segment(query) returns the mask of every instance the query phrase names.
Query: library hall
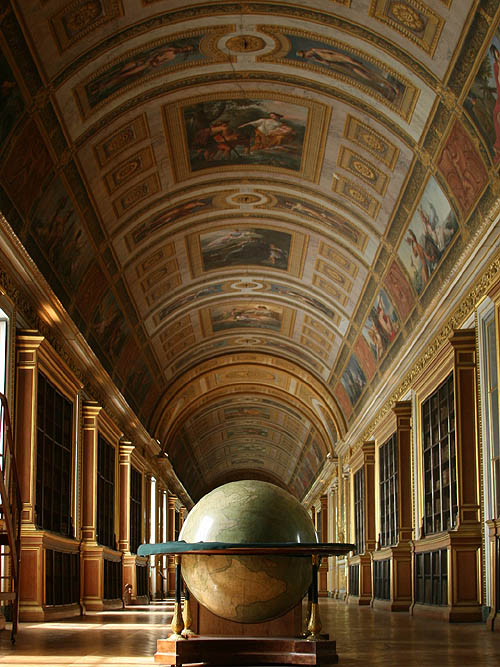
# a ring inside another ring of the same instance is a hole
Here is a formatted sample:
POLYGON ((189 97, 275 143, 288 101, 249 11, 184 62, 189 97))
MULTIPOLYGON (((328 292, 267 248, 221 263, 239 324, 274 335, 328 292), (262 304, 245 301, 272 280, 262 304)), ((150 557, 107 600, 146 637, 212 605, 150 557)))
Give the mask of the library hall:
POLYGON ((0 667, 146 666, 151 664, 364 666, 395 667, 476 667, 500 665, 500 27, 499 0, 0 0, 0 667))

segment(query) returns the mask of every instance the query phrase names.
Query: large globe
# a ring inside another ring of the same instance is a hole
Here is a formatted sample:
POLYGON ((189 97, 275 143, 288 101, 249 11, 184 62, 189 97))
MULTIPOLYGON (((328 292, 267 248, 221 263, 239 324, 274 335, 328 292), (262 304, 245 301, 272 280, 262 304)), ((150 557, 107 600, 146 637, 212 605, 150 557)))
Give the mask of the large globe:
MULTIPOLYGON (((199 555, 182 556, 182 571, 187 586, 200 603, 219 617, 243 623, 254 623, 266 621, 280 616, 296 605, 303 597, 311 581, 311 557, 268 556, 199 555)), ((310 516, 295 497, 275 485, 260 481, 246 480, 229 483, 219 487, 202 498, 188 514, 179 538, 188 542, 268 543, 272 542, 291 543, 318 542, 310 516)))

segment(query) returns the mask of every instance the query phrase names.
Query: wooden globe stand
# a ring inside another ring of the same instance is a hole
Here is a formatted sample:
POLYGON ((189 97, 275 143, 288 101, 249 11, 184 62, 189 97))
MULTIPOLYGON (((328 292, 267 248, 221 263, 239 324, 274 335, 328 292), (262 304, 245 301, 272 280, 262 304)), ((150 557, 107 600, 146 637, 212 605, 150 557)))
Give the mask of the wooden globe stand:
MULTIPOLYGON (((170 637, 157 640, 157 651, 154 657, 155 662, 179 667, 191 664, 214 665, 310 665, 314 667, 326 667, 337 663, 336 642, 320 632, 322 626, 319 612, 317 579, 320 556, 312 553, 312 582, 310 590, 310 612, 307 621, 307 631, 300 636, 302 603, 279 619, 265 623, 254 624, 238 623, 217 617, 203 607, 187 593, 183 619, 181 612, 181 593, 182 587, 181 556, 176 553, 176 596, 170 637), (208 631, 216 631, 216 636, 208 636, 208 631), (198 634, 201 627, 206 634, 198 634)), ((353 545, 329 545, 331 549, 337 546, 337 553, 345 553, 353 545)), ((277 546, 272 553, 279 554, 281 550, 277 546)))

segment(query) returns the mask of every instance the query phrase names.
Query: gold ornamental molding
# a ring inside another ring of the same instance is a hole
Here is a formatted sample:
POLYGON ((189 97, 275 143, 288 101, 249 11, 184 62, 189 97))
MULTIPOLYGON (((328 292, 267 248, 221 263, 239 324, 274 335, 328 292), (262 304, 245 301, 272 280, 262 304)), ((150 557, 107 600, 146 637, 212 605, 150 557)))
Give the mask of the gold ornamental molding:
POLYGON ((370 8, 370 15, 376 19, 402 34, 406 39, 414 43, 422 49, 432 57, 434 53, 445 23, 444 19, 425 4, 416 0, 405 1, 393 0, 372 0, 370 8))

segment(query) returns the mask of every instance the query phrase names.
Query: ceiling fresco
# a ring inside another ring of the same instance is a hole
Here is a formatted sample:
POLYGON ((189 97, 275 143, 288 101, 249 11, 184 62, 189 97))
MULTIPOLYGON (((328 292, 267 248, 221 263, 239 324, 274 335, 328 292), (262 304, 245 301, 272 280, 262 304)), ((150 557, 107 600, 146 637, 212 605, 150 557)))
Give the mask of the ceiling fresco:
POLYGON ((495 0, 322 0, 271 2, 164 0, 1 0, 0 5, 0 211, 120 392, 168 457, 193 500, 221 482, 248 476, 275 481, 303 499, 336 447, 383 388, 408 349, 414 332, 423 327, 435 300, 468 257, 497 200, 500 153, 500 10, 495 0))

